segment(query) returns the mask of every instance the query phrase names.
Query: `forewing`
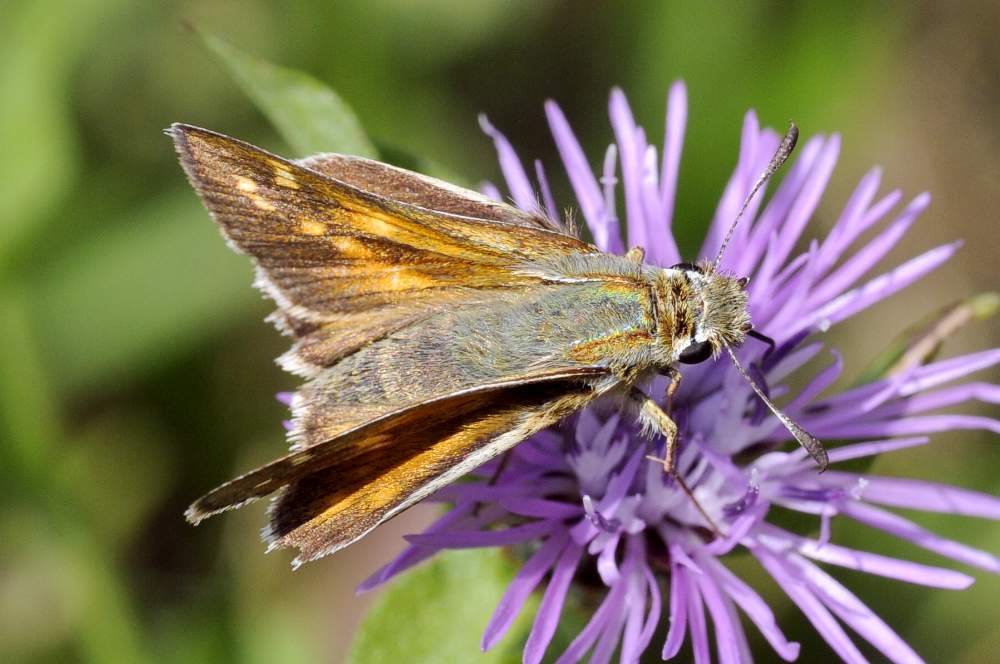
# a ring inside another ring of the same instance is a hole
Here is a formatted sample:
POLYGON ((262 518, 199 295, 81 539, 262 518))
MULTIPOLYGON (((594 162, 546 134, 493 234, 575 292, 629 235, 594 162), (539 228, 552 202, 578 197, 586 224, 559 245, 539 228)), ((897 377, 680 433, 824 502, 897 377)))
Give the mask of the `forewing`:
POLYGON ((356 156, 331 153, 325 153, 296 161, 300 165, 386 199, 408 204, 429 211, 436 211, 469 218, 494 221, 503 223, 563 232, 556 222, 540 214, 532 214, 490 198, 478 192, 456 186, 435 178, 380 162, 356 156))
MULTIPOLYGON (((473 210, 441 195, 435 199, 456 212, 433 210, 412 204, 419 196, 406 194, 401 181, 417 182, 412 176, 400 176, 394 185, 383 185, 382 190, 403 200, 393 200, 268 153, 246 143, 210 131, 177 124, 170 131, 189 179, 235 249, 252 255, 260 269, 258 284, 281 306, 286 330, 310 323, 336 322, 345 314, 389 306, 419 307, 459 301, 476 291, 511 288, 540 282, 538 277, 518 273, 517 266, 526 262, 549 261, 568 254, 597 252, 596 248, 566 234, 496 219, 500 212, 489 218, 472 218, 455 213, 473 210)), ((378 186, 372 167, 356 178, 356 184, 378 186)))
POLYGON ((322 515, 323 529, 337 548, 350 543, 389 517, 503 451, 544 426, 548 426, 587 403, 596 393, 588 380, 603 375, 598 369, 577 369, 507 384, 488 385, 430 401, 378 418, 331 439, 290 454, 214 489, 190 506, 186 515, 192 523, 270 494, 287 485, 291 487, 276 504, 271 530, 282 545, 304 542, 301 526, 314 533, 321 523, 306 523, 322 515))

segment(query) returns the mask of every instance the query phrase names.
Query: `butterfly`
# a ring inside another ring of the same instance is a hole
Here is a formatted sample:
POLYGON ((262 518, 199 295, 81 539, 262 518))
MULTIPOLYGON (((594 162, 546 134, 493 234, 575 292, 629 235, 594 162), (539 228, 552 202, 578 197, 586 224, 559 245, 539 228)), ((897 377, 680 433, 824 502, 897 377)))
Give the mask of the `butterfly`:
MULTIPOLYGON (((727 239, 714 262, 663 267, 646 264, 641 247, 620 255, 606 254, 539 212, 526 212, 454 185, 383 163, 348 155, 324 154, 297 161, 284 159, 235 138, 177 123, 168 129, 189 179, 233 250, 250 256, 256 268, 256 286, 278 305, 269 320, 294 341, 278 364, 306 381, 292 398, 291 452, 216 488, 192 504, 185 515, 191 523, 275 493, 265 537, 272 547, 298 547, 298 564, 351 545, 380 524, 532 435, 599 399, 613 400, 635 413, 646 429, 666 437, 664 469, 694 499, 674 467, 679 432, 670 415, 639 387, 651 375, 669 376, 668 403, 680 382, 679 364, 702 362, 726 351, 757 393, 823 469, 828 460, 821 444, 777 409, 732 354, 748 335, 769 341, 752 327, 747 307, 746 280, 717 270, 727 239)), ((742 208, 792 151, 797 135, 794 124, 742 208)))

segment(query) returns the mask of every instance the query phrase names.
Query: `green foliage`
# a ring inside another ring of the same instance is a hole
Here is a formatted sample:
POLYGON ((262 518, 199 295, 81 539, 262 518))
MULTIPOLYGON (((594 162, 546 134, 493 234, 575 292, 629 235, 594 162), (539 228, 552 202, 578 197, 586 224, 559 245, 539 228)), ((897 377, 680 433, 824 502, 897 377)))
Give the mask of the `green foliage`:
POLYGON ((311 76, 295 70, 277 66, 244 53, 216 36, 198 31, 204 43, 225 67, 242 89, 280 132, 285 139, 300 156, 324 152, 337 152, 377 158, 377 152, 354 113, 338 94, 311 76))
POLYGON ((520 662, 523 640, 516 637, 529 629, 537 602, 531 602, 524 608, 505 639, 485 654, 478 655, 483 631, 515 571, 512 562, 495 549, 450 551, 397 580, 372 608, 359 631, 348 661, 352 664, 377 664, 408 661, 432 664, 465 661, 472 657, 484 664, 520 662))
POLYGON ((873 360, 856 381, 858 385, 873 382, 887 376, 898 375, 935 359, 945 342, 970 322, 985 321, 994 317, 1000 309, 1000 293, 980 293, 941 308, 901 332, 873 360))

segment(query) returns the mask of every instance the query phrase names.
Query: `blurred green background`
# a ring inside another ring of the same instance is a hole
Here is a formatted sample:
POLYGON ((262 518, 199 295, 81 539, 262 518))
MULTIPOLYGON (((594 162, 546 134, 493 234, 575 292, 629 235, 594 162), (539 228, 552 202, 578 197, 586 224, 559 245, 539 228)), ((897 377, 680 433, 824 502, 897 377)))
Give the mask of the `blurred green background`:
MULTIPOLYGON (((257 535, 266 506, 257 504, 193 530, 181 519, 184 506, 210 486, 283 451, 282 409, 272 395, 296 384, 272 363, 286 342, 260 319, 272 308, 252 288, 249 262, 229 253, 183 177, 162 129, 175 120, 206 126, 297 157, 182 21, 188 21, 257 56, 308 72, 339 91, 377 143, 415 154, 468 184, 499 177, 491 145, 478 131, 475 115, 482 111, 511 138, 524 158, 541 157, 557 172, 541 104, 550 97, 560 101, 596 165, 612 135, 606 120, 607 92, 623 85, 640 120, 659 141, 667 86, 678 76, 687 80, 691 110, 677 205, 682 248, 693 251, 735 159, 743 111, 754 106, 769 125, 796 120, 805 133, 843 131, 842 158, 813 233, 827 227, 855 183, 873 163, 886 167, 885 187, 933 191, 935 202, 887 264, 957 236, 968 241, 956 260, 929 279, 831 334, 847 355, 847 382, 905 325, 959 296, 995 288, 1000 164, 1000 41, 1000 6, 995 3, 785 3, 545 2, 410 0, 140 2, 133 0, 8 0, 0 5, 0 202, 0 492, 0 661, 341 662, 372 595, 354 598, 353 587, 403 546, 400 534, 418 529, 434 516, 431 508, 418 507, 351 549, 292 573, 286 551, 265 556, 257 535)), ((966 592, 933 591, 837 572, 931 661, 991 661, 1000 647, 999 579, 977 572, 978 583, 966 592)), ((939 436, 932 446, 876 462, 875 472, 936 479, 998 493, 998 441, 965 433, 939 436)), ((786 599, 744 558, 733 563, 775 607, 788 636, 805 642, 804 661, 827 659, 829 653, 786 599)), ((1000 526, 968 519, 920 517, 921 522, 949 536, 1000 553, 1000 526)), ((841 523, 834 535, 843 542, 934 563, 932 556, 841 523)), ((949 354, 1000 345, 996 323, 966 328, 944 349, 949 354)), ((412 611, 446 611, 446 607, 417 601, 412 611)), ((756 653, 772 657, 757 638, 756 653)))

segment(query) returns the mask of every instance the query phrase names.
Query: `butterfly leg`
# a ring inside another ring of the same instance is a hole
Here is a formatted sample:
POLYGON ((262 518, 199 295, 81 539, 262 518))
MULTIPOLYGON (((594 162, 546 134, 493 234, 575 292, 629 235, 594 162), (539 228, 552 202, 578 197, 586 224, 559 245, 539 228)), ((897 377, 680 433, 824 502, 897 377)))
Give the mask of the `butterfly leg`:
POLYGON ((638 416, 644 430, 654 432, 663 436, 666 440, 664 458, 658 458, 650 455, 649 459, 663 463, 665 472, 676 477, 676 454, 678 439, 678 429, 676 425, 666 412, 664 412, 654 400, 636 387, 630 389, 629 398, 634 404, 638 411, 638 416))
POLYGON ((663 374, 668 377, 670 381, 665 390, 666 408, 666 412, 669 414, 673 412, 673 401, 675 394, 680 386, 682 375, 680 371, 673 367, 668 367, 663 374))
MULTIPOLYGON (((677 426, 667 413, 663 411, 653 399, 637 388, 633 387, 630 391, 629 398, 637 408, 640 421, 644 427, 662 435, 666 440, 664 459, 651 455, 646 455, 649 459, 663 464, 665 472, 670 475, 696 508, 717 537, 723 537, 722 533, 714 521, 697 499, 685 481, 676 470, 678 434, 677 426)), ((675 375, 671 375, 671 386, 679 383, 679 371, 675 375)), ((668 398, 673 396, 668 386, 668 398)))
POLYGON ((509 451, 503 454, 502 454, 496 468, 489 479, 487 486, 495 486, 500 477, 506 469, 508 467, 511 456, 511 452, 509 451))
MULTIPOLYGON (((499 461, 496 468, 491 475, 486 485, 487 487, 491 487, 495 486, 501 476, 508 466, 512 453, 510 450, 499 457, 499 461)), ((483 502, 478 502, 473 509, 471 515, 473 518, 478 516, 484 504, 483 502)))

